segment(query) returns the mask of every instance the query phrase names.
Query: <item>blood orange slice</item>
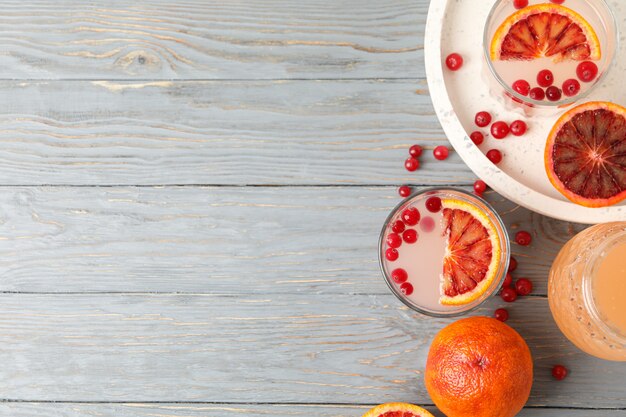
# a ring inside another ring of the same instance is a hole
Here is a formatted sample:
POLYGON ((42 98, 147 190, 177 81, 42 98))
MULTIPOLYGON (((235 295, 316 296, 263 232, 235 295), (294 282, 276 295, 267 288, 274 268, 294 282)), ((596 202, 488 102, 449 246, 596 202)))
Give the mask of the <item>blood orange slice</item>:
POLYGON ((444 305, 458 305, 470 303, 484 294, 495 278, 500 260, 501 245, 496 227, 486 214, 471 204, 455 199, 442 199, 444 233, 447 238, 447 245, 443 268, 440 303, 444 305))
POLYGON ((619 105, 607 102, 589 102, 576 107, 563 114, 551 131, 547 140, 545 152, 545 165, 547 174, 551 182, 562 194, 575 203, 589 207, 602 207, 614 204, 626 199, 626 109, 619 105))
POLYGON ((490 55, 492 60, 530 60, 543 57, 553 57, 556 62, 565 59, 581 61, 586 60, 599 60, 601 56, 601 49, 599 40, 593 28, 580 14, 566 7, 556 4, 540 4, 524 8, 508 17, 500 26, 495 33, 490 46, 490 55))
POLYGON ((406 403, 387 403, 375 407, 362 416, 365 417, 434 417, 430 412, 420 407, 406 403))

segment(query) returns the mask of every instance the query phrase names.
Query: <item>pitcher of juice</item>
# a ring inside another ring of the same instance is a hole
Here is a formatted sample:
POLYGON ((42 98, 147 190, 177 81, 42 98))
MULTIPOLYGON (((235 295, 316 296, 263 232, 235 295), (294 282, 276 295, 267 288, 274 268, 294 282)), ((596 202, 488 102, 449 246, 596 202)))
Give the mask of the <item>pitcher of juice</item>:
POLYGON ((551 268, 548 286, 549 305, 555 320, 560 329, 569 340, 586 353, 604 359, 618 361, 626 361, 626 222, 615 222, 593 226, 583 231, 570 240, 560 251, 551 268))

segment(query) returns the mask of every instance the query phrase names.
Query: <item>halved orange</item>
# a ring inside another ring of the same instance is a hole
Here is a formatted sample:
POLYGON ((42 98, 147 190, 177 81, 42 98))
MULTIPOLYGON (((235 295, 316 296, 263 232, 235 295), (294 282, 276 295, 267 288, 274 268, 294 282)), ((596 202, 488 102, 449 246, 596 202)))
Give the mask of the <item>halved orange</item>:
POLYGON ((554 57, 555 61, 569 59, 578 61, 587 60, 599 60, 601 56, 601 47, 597 35, 592 27, 580 14, 566 7, 556 4, 539 4, 523 8, 510 16, 501 24, 495 33, 490 46, 490 55, 492 60, 531 60, 543 57, 554 57))
POLYGON ((588 102, 571 109, 561 116, 552 129, 547 140, 544 158, 546 171, 551 183, 568 199, 578 204, 589 207, 603 207, 618 203, 626 198, 626 108, 610 102, 588 102))
POLYGON ((470 303, 484 294, 492 283, 496 276, 501 254, 501 244, 496 227, 486 214, 473 205, 456 199, 442 199, 444 233, 447 238, 447 245, 443 268, 440 303, 444 305, 460 305, 470 303))
POLYGON ((373 408, 363 415, 363 417, 434 417, 430 412, 420 407, 406 403, 388 403, 386 404, 382 404, 373 408))

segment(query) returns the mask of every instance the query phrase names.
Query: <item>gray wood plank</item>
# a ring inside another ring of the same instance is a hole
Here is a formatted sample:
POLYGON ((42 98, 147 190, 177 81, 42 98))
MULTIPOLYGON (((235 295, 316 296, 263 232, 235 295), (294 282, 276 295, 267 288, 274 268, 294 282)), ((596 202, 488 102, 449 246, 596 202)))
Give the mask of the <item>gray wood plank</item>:
MULTIPOLYGON (((228 404, 151 404, 139 403, 117 404, 87 404, 31 403, 6 403, 0 405, 0 413, 14 417, 83 417, 87 416, 108 417, 237 417, 241 416, 252 417, 263 417, 267 416, 286 417, 298 416, 307 417, 311 416, 326 417, 360 417, 368 410, 370 406, 332 405, 308 405, 288 404, 280 405, 228 404)), ((624 417, 624 410, 587 410, 536 408, 525 408, 516 417, 587 417, 591 415, 595 417, 624 417)), ((431 406, 425 407, 437 417, 443 417, 442 413, 431 406)))
POLYGON ((0 104, 4 112, 0 117, 0 184, 42 185, 51 184, 330 184, 471 183, 476 178, 455 153, 444 162, 434 160, 431 149, 447 142, 438 122, 426 91, 425 81, 368 81, 145 82, 34 82, 0 81, 0 104), (423 169, 409 174, 403 167, 410 145, 421 143, 427 150, 422 158, 423 169))
MULTIPOLYGON (((388 294, 377 264, 377 238, 387 214, 400 201, 395 187, 98 187, 0 187, 0 291, 53 292, 117 291, 128 292, 183 292, 221 294, 258 293, 305 293, 344 294, 357 293, 388 294)), ((486 195, 502 215, 512 234, 519 229, 531 230, 536 240, 526 249, 513 244, 513 252, 520 263, 515 277, 528 276, 535 284, 535 294, 546 294, 547 273, 554 257, 564 242, 582 227, 536 215, 490 192, 486 195)))
POLYGON ((68 0, 56 2, 31 0, 27 2, 3 1, 0 19, 0 48, 3 52, 0 78, 19 79, 99 78, 120 79, 215 79, 338 78, 423 77, 423 35, 428 5, 428 0, 388 0, 384 2, 349 0, 319 0, 306 2, 291 0, 247 0, 234 2, 194 0, 175 2, 163 0, 116 1, 92 0, 88 1, 68 0))
MULTIPOLYGON (((408 310, 391 296, 293 294, 277 295, 202 296, 198 295, 70 295, 0 294, 0 377, 3 382, 2 397, 10 400, 115 401, 119 402, 176 401, 299 403, 376 403, 397 400, 429 402, 421 377, 430 342, 436 331, 451 320, 426 318, 408 310)), ((626 366, 594 359, 578 351, 562 337, 551 318, 546 298, 526 298, 513 306, 510 322, 528 341, 535 359, 535 381, 529 406, 623 407, 626 366), (552 379, 550 370, 553 363, 562 363, 571 368, 571 376, 560 384, 552 379)), ((495 299, 478 314, 489 314, 503 302, 495 299)))

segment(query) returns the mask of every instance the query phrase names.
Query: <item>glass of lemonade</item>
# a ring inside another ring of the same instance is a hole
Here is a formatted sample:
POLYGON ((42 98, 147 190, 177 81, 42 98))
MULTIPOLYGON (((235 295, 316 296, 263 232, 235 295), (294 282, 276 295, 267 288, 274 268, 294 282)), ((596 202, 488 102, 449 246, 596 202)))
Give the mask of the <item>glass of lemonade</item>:
POLYGON ((583 231, 570 240, 560 251, 551 268, 548 286, 548 293, 550 308, 557 324, 566 337, 579 348, 589 354, 604 359, 618 361, 626 361, 626 222, 614 222, 591 227, 583 231))
POLYGON ((462 190, 450 188, 431 188, 415 193, 396 206, 385 222, 379 238, 379 257, 382 273, 391 291, 405 304, 412 309, 426 315, 440 317, 465 314, 481 304, 500 287, 507 271, 510 254, 509 240, 504 226, 500 218, 487 202, 476 196, 462 190))
POLYGON ((522 105, 541 108, 545 110, 562 108, 586 97, 606 74, 614 59, 618 41, 618 32, 615 18, 610 8, 604 0, 567 0, 562 4, 555 4, 545 0, 531 0, 528 6, 517 10, 512 0, 498 0, 494 5, 486 21, 483 43, 485 62, 485 74, 490 82, 492 92, 503 98, 505 104, 522 105), (581 78, 577 69, 584 63, 589 71, 581 78), (543 70, 548 70, 552 76, 544 72, 540 85, 538 77, 543 70))

